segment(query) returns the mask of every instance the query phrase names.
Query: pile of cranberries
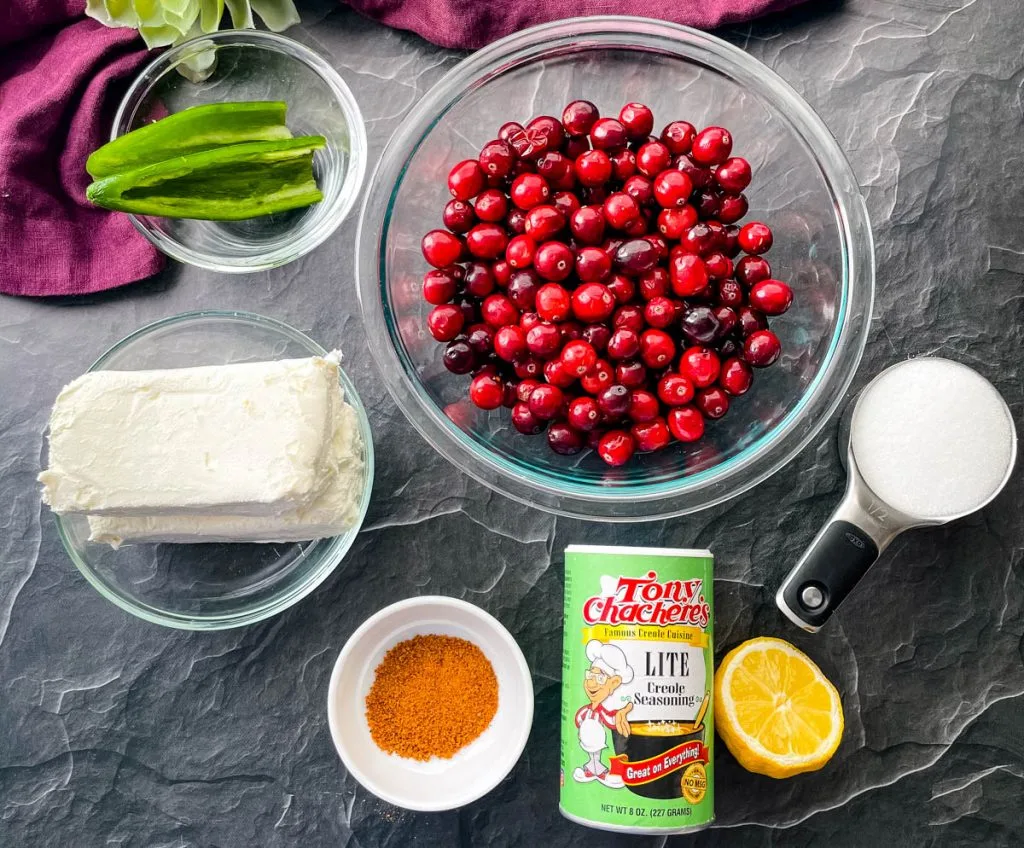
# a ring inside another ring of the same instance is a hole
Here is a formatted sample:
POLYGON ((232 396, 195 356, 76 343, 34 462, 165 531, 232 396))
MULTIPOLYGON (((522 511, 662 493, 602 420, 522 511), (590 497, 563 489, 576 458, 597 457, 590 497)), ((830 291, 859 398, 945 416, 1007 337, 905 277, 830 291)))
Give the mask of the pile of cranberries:
POLYGON ((743 192, 752 178, 748 161, 732 155, 732 134, 718 126, 698 130, 686 121, 673 121, 653 137, 654 115, 646 105, 629 102, 616 118, 601 117, 594 103, 578 100, 566 106, 561 119, 541 115, 525 125, 507 122, 476 158, 458 162, 447 177, 452 199, 443 210, 444 229, 431 230, 422 240, 422 253, 432 268, 423 279, 423 296, 434 307, 426 319, 430 334, 445 345, 443 360, 449 372, 472 375, 468 397, 481 409, 511 408, 512 425, 523 435, 545 432, 552 450, 570 455, 590 446, 611 466, 623 465, 637 452, 657 451, 676 439, 688 443, 702 438, 706 420, 726 415, 731 399, 749 391, 754 369, 771 365, 780 357, 780 340, 768 327, 767 317, 784 313, 793 302, 790 286, 773 278, 765 254, 773 244, 771 228, 757 221, 738 226, 749 206, 743 192))

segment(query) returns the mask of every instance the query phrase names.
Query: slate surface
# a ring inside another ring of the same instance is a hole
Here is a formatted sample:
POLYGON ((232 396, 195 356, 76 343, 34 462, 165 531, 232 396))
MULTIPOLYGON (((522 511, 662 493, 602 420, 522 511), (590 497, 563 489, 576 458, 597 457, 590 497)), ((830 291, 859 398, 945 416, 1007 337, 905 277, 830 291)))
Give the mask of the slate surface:
MULTIPOLYGON (((838 500, 843 483, 832 422, 803 454, 769 482, 727 505, 685 519, 619 528, 563 520, 519 506, 471 482, 436 456, 400 415, 366 359, 351 356, 349 369, 374 419, 379 461, 374 498, 364 531, 341 569, 313 596, 274 620, 236 631, 205 635, 170 631, 132 619, 96 595, 67 560, 35 486, 48 410, 56 393, 108 345, 148 321, 199 307, 242 308, 277 316, 326 341, 341 338, 356 352, 364 343, 351 277, 354 219, 305 261, 241 279, 174 267, 152 281, 77 302, 0 300, 0 844, 7 846, 246 846, 661 845, 665 840, 619 837, 573 826, 557 815, 557 721, 560 667, 561 550, 573 541, 712 547, 716 554, 719 649, 758 633, 782 635, 811 652, 843 692, 848 727, 840 753, 824 772, 779 783, 744 772, 719 749, 717 828, 672 845, 1010 845, 1024 842, 1021 797, 1024 775, 1024 485, 1020 474, 985 512, 942 529, 908 534, 897 541, 824 633, 807 637, 780 619, 771 600, 774 587, 838 500), (534 673, 537 712, 530 744, 513 774, 493 794, 457 813, 412 815, 379 802, 345 774, 332 748, 323 707, 327 680, 337 651, 362 619, 394 598, 434 592, 466 597, 501 618, 519 640, 534 673)), ((1020 423, 1024 396, 1024 270, 1022 104, 1024 7, 1012 0, 853 0, 826 3, 723 33, 788 79, 823 117, 851 158, 875 225, 879 286, 870 340, 855 388, 881 369, 912 354, 937 353, 967 362, 996 382, 1020 423)), ((372 155, 378 152, 405 112, 460 57, 321 3, 293 35, 329 55, 355 91, 368 119, 372 155)))

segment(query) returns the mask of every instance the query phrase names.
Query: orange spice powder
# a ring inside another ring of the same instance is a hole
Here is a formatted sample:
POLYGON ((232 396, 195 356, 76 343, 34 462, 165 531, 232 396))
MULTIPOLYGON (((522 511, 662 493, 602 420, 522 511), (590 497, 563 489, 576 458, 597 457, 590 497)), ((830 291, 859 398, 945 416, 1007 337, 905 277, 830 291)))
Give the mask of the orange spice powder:
POLYGON ((427 760, 433 757, 449 758, 478 737, 489 725, 496 713, 498 702, 498 683, 493 668, 479 647, 464 639, 442 635, 418 635, 398 644, 387 652, 376 670, 375 679, 366 700, 366 717, 373 740, 383 751, 418 760, 427 760))

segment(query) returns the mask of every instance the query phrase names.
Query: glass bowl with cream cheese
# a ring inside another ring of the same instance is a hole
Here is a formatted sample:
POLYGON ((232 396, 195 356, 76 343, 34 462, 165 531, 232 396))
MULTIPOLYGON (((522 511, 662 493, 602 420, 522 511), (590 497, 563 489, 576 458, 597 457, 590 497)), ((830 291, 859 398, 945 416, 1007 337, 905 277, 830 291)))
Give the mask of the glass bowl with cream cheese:
MULTIPOLYGON (((288 515, 241 516, 234 519, 198 514, 183 520, 161 515, 144 517, 90 516, 77 512, 55 515, 60 538, 75 565, 104 597, 142 619, 165 626, 195 630, 214 630, 246 625, 278 613, 312 592, 339 564, 354 541, 366 513, 373 481, 373 445, 365 408, 341 366, 337 374, 350 426, 345 446, 348 477, 337 494, 345 499, 344 510, 332 503, 326 512, 345 515, 343 533, 307 541, 241 542, 216 541, 238 532, 251 532, 251 524, 258 521, 276 538, 295 538, 288 515), (189 543, 143 541, 148 533, 189 543), (118 538, 135 533, 140 538, 118 538)), ((251 313, 210 311, 184 314, 149 324, 111 347, 88 371, 144 371, 325 357, 333 362, 328 352, 302 333, 281 322, 251 313)), ((239 487, 260 477, 257 468, 239 470, 239 487)), ((316 527, 316 508, 302 514, 307 527, 316 527)), ((118 428, 110 428, 111 449, 117 450, 118 428)), ((239 447, 244 448, 244 433, 238 433, 239 447)), ((230 397, 216 402, 230 404, 230 397)))

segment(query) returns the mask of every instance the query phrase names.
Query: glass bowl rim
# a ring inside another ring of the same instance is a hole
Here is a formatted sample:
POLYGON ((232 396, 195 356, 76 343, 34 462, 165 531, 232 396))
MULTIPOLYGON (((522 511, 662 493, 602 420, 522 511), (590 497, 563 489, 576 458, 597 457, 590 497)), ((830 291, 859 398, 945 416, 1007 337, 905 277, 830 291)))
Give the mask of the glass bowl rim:
MULTIPOLYGON (((212 615, 198 615, 172 612, 133 600, 99 577, 73 545, 63 517, 54 513, 59 538, 68 556, 86 579, 103 597, 125 611, 145 621, 171 628, 194 631, 213 631, 245 626, 270 617, 294 605, 311 593, 338 567, 358 536, 368 511, 374 479, 374 449, 368 417, 362 401, 343 368, 339 367, 340 382, 346 394, 346 399, 356 412, 360 433, 363 438, 365 473, 357 520, 347 532, 341 535, 315 541, 317 546, 324 545, 318 566, 288 593, 277 596, 243 612, 212 615)), ((108 348, 89 366, 86 373, 102 370, 109 359, 132 343, 166 327, 207 320, 227 320, 273 330, 305 348, 311 356, 324 356, 329 352, 307 335, 281 321, 254 313, 235 310, 197 310, 166 317, 149 323, 135 330, 108 348)), ((305 560, 310 556, 308 550, 302 555, 305 560)))
POLYGON ((303 65, 320 78, 330 89, 349 129, 348 167, 343 181, 335 195, 320 202, 330 205, 321 215, 319 223, 288 244, 255 256, 229 261, 206 252, 195 251, 182 242, 167 237, 150 227, 138 215, 127 215, 135 229, 166 255, 180 262, 223 273, 247 273, 280 267, 307 254, 331 236, 354 208, 365 177, 368 145, 364 120, 358 104, 347 83, 323 56, 300 42, 276 33, 252 29, 228 29, 193 38, 167 50, 142 67, 120 101, 111 127, 110 141, 122 136, 133 119, 139 105, 152 89, 153 84, 169 72, 182 57, 210 43, 269 50, 282 54, 303 65))
POLYGON ((366 190, 357 231, 356 270, 358 292, 371 351, 391 395, 418 432, 451 463, 481 483, 522 503, 577 518, 619 521, 655 520, 702 510, 745 492, 786 465, 817 435, 838 408, 856 372, 866 344, 874 295, 875 259, 868 213, 850 164, 823 121, 788 83, 745 51, 705 32, 658 20, 627 16, 596 16, 551 22, 515 33, 467 57, 437 82, 406 116, 385 147, 366 190), (814 160, 834 206, 842 256, 842 275, 838 317, 827 352, 814 378, 784 418, 735 457, 696 474, 658 483, 610 488, 545 480, 546 473, 513 465, 454 425, 426 392, 394 329, 394 317, 385 303, 387 279, 383 246, 396 196, 413 156, 448 110, 463 97, 511 67, 526 66, 539 59, 562 52, 575 41, 590 49, 604 42, 626 49, 641 50, 652 42, 684 62, 705 65, 765 100, 814 160), (716 485, 731 487, 692 503, 702 490, 716 485), (802 435, 793 431, 810 420, 802 435))

